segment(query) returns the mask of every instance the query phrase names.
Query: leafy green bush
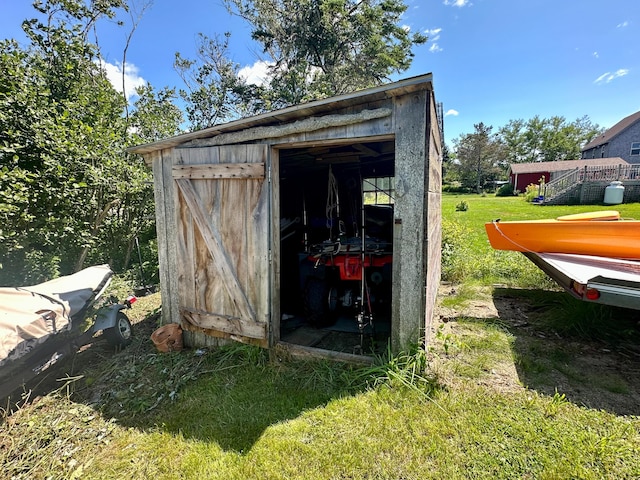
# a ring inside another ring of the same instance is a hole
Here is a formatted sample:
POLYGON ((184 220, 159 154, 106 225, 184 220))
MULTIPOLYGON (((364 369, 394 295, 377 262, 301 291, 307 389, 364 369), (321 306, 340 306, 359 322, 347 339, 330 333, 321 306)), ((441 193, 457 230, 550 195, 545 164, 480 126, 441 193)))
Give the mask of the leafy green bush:
POLYGON ((467 211, 468 209, 468 203, 465 201, 460 201, 456 206, 456 211, 467 211))
POLYGON ((514 194, 514 188, 512 184, 508 183, 501 186, 496 193, 497 198, 498 197, 502 197, 513 196, 514 194))
POLYGON ((451 182, 453 183, 443 185, 442 188, 442 192, 451 193, 458 193, 462 194, 467 193, 472 193, 473 190, 467 187, 461 185, 460 182, 451 182))

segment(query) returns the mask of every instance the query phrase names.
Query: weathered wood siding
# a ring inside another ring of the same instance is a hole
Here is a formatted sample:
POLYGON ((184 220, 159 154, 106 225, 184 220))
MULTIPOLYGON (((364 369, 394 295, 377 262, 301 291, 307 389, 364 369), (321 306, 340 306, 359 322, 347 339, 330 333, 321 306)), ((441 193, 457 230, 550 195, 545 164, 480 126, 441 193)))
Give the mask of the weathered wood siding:
POLYGON ((171 304, 167 306, 170 317, 163 320, 181 323, 186 330, 202 333, 214 338, 228 338, 267 346, 269 313, 268 270, 269 229, 268 204, 269 198, 265 180, 267 149, 266 145, 236 145, 218 147, 174 149, 163 164, 162 175, 164 230, 157 233, 164 238, 163 247, 165 262, 172 266, 170 272, 163 272, 163 283, 167 285, 171 304))
POLYGON ((396 98, 394 111, 395 127, 395 167, 396 197, 394 205, 394 238, 392 320, 392 348, 396 351, 418 340, 424 328, 424 311, 426 302, 425 289, 425 276, 427 265, 427 253, 425 248, 427 200, 425 188, 428 182, 427 145, 428 139, 427 118, 428 91, 422 91, 396 98))
POLYGON ((192 346, 216 345, 229 339, 274 346, 280 339, 280 252, 278 171, 280 150, 307 146, 394 140, 396 189, 394 241, 392 320, 392 349, 398 351, 429 334, 440 279, 441 203, 441 144, 431 80, 424 83, 409 81, 387 95, 385 89, 376 89, 373 96, 356 95, 345 100, 287 109, 286 114, 275 112, 269 125, 263 116, 241 121, 243 129, 233 129, 234 122, 212 130, 209 137, 197 132, 159 143, 170 148, 140 147, 154 173, 158 240, 164 323, 177 322, 185 327, 185 342, 192 346))
POLYGON ((426 295, 424 336, 426 345, 430 343, 432 331, 434 314, 441 277, 441 249, 442 227, 441 192, 442 178, 442 142, 436 111, 436 104, 433 90, 426 93, 429 98, 427 103, 428 113, 428 144, 427 161, 428 177, 426 187, 427 192, 426 231, 426 253, 427 257, 426 276, 426 295))

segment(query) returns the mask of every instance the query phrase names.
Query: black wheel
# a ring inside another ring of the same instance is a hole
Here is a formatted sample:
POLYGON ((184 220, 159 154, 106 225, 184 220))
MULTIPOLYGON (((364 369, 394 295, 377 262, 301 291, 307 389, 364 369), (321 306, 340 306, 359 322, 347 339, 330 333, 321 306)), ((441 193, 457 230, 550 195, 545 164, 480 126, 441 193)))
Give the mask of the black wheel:
POLYGON ((103 334, 108 343, 114 346, 121 347, 129 345, 132 340, 132 328, 131 323, 127 316, 123 312, 119 311, 116 316, 116 324, 114 327, 104 330, 103 334))
POLYGON ((323 327, 331 325, 336 322, 336 314, 337 292, 335 288, 331 288, 330 284, 325 280, 312 277, 306 282, 304 301, 306 319, 312 325, 318 327, 323 327))

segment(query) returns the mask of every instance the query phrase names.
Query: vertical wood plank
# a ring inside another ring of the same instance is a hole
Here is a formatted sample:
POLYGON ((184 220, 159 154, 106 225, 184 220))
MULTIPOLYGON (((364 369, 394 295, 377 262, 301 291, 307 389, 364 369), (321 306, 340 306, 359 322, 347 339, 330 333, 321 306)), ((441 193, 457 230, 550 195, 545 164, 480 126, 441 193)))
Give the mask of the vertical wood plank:
POLYGON ((151 164, 154 180, 154 193, 156 224, 156 230, 158 245, 159 275, 160 289, 162 293, 161 299, 162 305, 162 318, 161 322, 164 324, 171 322, 170 313, 170 290, 171 286, 169 265, 168 260, 169 255, 168 250, 169 247, 167 217, 164 195, 165 187, 164 189, 163 165, 162 166, 163 159, 161 150, 149 154, 148 160, 151 164))
POLYGON ((433 91, 428 91, 428 103, 428 153, 427 158, 429 162, 428 166, 427 229, 427 256, 426 279, 425 334, 425 344, 429 346, 433 333, 433 318, 437 300, 437 296, 441 275, 441 248, 442 226, 441 199, 442 167, 442 142, 436 111, 436 104, 433 91))
MULTIPOLYGON (((179 191, 176 192, 177 208, 177 229, 176 233, 177 269, 177 281, 179 301, 179 309, 184 305, 184 299, 193 297, 195 288, 194 269, 193 265, 195 241, 193 219, 187 204, 179 191)), ((179 162, 189 164, 191 160, 189 151, 173 151, 180 156, 179 162)))
MULTIPOLYGON (((247 244, 246 257, 247 287, 252 303, 255 307, 257 321, 268 323, 269 319, 269 264, 268 257, 270 228, 269 207, 269 191, 268 178, 263 179, 253 179, 247 182, 246 196, 247 200, 246 208, 247 228, 246 240, 247 244)), ((268 158, 268 146, 263 144, 247 145, 247 153, 252 162, 266 162, 268 158)))
POLYGON ((271 299, 270 319, 271 329, 269 344, 273 348, 280 340, 281 332, 280 325, 282 316, 280 300, 281 292, 281 284, 280 280, 281 270, 281 259, 280 210, 280 173, 279 150, 275 149, 271 149, 268 162, 270 173, 271 182, 270 187, 270 218, 266 221, 270 222, 270 231, 271 265, 267 260, 266 264, 269 265, 269 278, 270 292, 267 292, 271 299))
MULTIPOLYGON (((221 283, 215 281, 215 268, 213 260, 200 231, 195 229, 195 238, 194 257, 184 260, 193 263, 194 275, 194 289, 193 296, 183 299, 184 305, 191 304, 197 309, 207 311, 213 307, 211 300, 220 295, 227 295, 221 283)), ((217 182, 206 181, 192 181, 192 185, 200 200, 202 208, 215 224, 216 220, 213 213, 218 202, 217 195, 217 182)), ((191 149, 190 164, 199 165, 209 163, 219 163, 218 148, 200 149, 191 149)))
POLYGON ((177 232, 178 211, 177 206, 177 195, 175 186, 172 181, 172 166, 180 160, 175 150, 163 150, 162 153, 163 200, 165 212, 165 218, 167 245, 167 261, 166 261, 169 283, 169 287, 168 292, 162 294, 169 296, 169 308, 166 313, 163 309, 163 316, 167 315, 164 320, 168 323, 180 323, 179 310, 179 289, 177 271, 178 273, 177 232))
MULTIPOLYGON (((235 269, 239 284, 245 289, 245 293, 249 299, 251 294, 246 288, 248 284, 247 273, 247 237, 248 219, 246 215, 246 191, 249 180, 243 180, 221 179, 219 183, 221 191, 221 199, 219 207, 221 240, 235 269)), ((247 161, 247 145, 233 145, 220 148, 220 163, 238 163, 247 161)), ((233 315, 234 305, 229 302, 225 304, 224 312, 233 315)))
POLYGON ((395 227, 394 232, 393 288, 392 311, 392 349, 396 352, 403 349, 420 336, 425 323, 425 279, 426 265, 425 238, 426 234, 427 136, 427 91, 422 91, 395 98, 394 104, 396 200, 394 206, 395 227))

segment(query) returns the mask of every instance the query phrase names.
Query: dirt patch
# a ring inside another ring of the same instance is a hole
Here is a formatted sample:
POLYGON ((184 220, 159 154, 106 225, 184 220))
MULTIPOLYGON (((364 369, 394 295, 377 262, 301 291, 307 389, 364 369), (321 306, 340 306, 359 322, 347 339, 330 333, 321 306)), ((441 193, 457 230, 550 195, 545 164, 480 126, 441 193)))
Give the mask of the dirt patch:
POLYGON ((471 328, 474 323, 497 326, 508 336, 509 361, 496 360, 488 370, 474 380, 500 391, 533 390, 546 395, 563 394, 573 403, 590 408, 601 409, 622 415, 640 415, 640 347, 636 340, 640 331, 635 319, 636 311, 622 311, 621 315, 629 315, 625 320, 632 320, 637 332, 625 332, 630 339, 588 339, 556 331, 542 320, 544 311, 525 298, 488 290, 480 291, 472 299, 454 307, 442 306, 443 300, 458 293, 455 287, 445 286, 440 289, 440 304, 432 334, 434 351, 439 362, 451 362, 455 355, 447 354, 447 343, 464 345, 474 341, 470 338, 478 333, 478 329, 471 328))

